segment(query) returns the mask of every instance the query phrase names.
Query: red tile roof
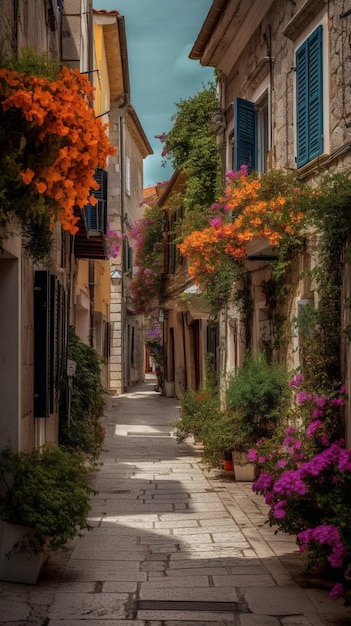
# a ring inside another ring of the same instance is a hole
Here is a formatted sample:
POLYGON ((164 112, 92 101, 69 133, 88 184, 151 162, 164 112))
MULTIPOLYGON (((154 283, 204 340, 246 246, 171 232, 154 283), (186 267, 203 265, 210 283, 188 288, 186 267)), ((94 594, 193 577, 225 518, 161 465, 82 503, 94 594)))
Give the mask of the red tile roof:
POLYGON ((116 15, 120 15, 120 13, 116 10, 110 10, 110 11, 102 9, 101 10, 93 9, 93 13, 95 14, 99 14, 116 15))

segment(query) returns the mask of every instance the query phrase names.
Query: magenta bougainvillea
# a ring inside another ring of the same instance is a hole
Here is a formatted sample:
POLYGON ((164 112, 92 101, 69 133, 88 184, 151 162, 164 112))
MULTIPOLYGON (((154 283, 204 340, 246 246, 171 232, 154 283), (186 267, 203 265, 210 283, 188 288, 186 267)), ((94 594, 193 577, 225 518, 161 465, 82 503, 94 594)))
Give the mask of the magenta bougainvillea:
POLYGON ((298 373, 290 383, 295 392, 297 415, 296 425, 290 425, 285 429, 283 438, 273 444, 262 440, 248 452, 248 460, 258 463, 261 469, 259 476, 253 485, 253 491, 264 495, 266 503, 270 506, 268 515, 270 524, 288 533, 295 534, 301 551, 308 551, 311 565, 316 564, 320 560, 326 558, 332 568, 340 570, 340 580, 334 585, 330 595, 334 599, 343 595, 346 605, 350 604, 351 598, 345 578, 351 563, 351 531, 349 522, 351 515, 351 450, 346 449, 343 438, 333 439, 331 424, 341 420, 341 412, 345 402, 345 390, 342 386, 334 397, 325 394, 307 393, 302 386, 305 378, 298 373))
POLYGON ((131 238, 135 240, 134 251, 134 265, 136 268, 133 274, 133 279, 130 285, 130 291, 134 308, 136 313, 149 313, 152 309, 158 305, 161 296, 163 264, 163 224, 164 216, 163 212, 159 207, 146 205, 143 218, 138 220, 131 232, 131 238))
POLYGON ((116 259, 119 256, 123 240, 125 239, 125 233, 118 233, 110 228, 109 222, 107 224, 107 228, 105 238, 106 245, 106 249, 108 257, 116 259))

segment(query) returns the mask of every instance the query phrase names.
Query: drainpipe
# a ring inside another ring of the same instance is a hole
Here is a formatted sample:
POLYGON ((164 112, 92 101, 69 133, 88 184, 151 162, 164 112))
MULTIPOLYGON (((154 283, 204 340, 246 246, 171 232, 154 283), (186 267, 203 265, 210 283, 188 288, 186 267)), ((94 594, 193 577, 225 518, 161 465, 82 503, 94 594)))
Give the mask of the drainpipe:
POLYGON ((88 271, 89 281, 88 285, 89 293, 89 307, 90 311, 89 330, 89 343, 91 347, 94 347, 94 330, 95 326, 94 315, 94 293, 95 283, 94 260, 89 258, 89 266, 88 271))
POLYGON ((269 115, 269 130, 270 136, 269 138, 270 142, 269 161, 268 165, 271 169, 273 165, 273 118, 272 106, 274 85, 273 74, 273 68, 272 45, 272 31, 270 23, 268 29, 268 38, 266 33, 264 33, 263 37, 266 43, 268 57, 269 59, 269 70, 270 92, 269 115))
MULTIPOLYGON (((120 172, 120 209, 121 233, 125 235, 125 199, 124 195, 125 185, 125 140, 124 117, 125 110, 129 104, 129 94, 124 93, 119 106, 119 115, 118 119, 119 133, 119 150, 120 172)), ((129 371, 129 364, 128 355, 125 354, 126 344, 127 317, 126 312, 126 294, 124 276, 125 272, 124 261, 125 261, 123 253, 122 256, 122 262, 121 297, 121 348, 122 362, 121 381, 121 386, 122 390, 126 388, 127 380, 127 374, 129 371)))

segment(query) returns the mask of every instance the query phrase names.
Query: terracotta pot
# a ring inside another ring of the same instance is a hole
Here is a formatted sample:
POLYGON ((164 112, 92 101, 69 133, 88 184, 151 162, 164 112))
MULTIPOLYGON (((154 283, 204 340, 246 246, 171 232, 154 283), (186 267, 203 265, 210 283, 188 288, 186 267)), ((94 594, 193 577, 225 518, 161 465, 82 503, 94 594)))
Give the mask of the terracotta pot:
POLYGON ((225 459, 223 462, 223 467, 225 471, 229 471, 233 472, 234 470, 233 462, 234 461, 225 459))

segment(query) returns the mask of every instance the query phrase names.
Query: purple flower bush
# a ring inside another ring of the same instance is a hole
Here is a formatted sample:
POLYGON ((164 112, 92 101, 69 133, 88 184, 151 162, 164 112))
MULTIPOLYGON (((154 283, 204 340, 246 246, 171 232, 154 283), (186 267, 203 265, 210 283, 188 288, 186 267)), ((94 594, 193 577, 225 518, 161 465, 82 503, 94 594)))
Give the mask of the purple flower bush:
POLYGON ((164 215, 162 209, 156 206, 146 206, 144 216, 135 225, 131 232, 131 238, 135 240, 134 253, 134 264, 136 267, 130 287, 130 291, 134 308, 136 313, 149 313, 153 307, 157 306, 161 296, 162 282, 162 274, 164 266, 163 255, 163 223, 164 215))
POLYGON ((122 243, 125 237, 125 233, 118 233, 110 228, 109 223, 107 223, 107 228, 105 237, 106 247, 107 254, 109 258, 114 258, 114 259, 118 257, 120 252, 122 243))
POLYGON ((146 346, 149 348, 151 355, 156 363, 162 364, 163 360, 162 349, 162 332, 160 324, 157 318, 151 317, 145 321, 144 326, 144 338, 146 346))
MULTIPOLYGON (((290 381, 290 385, 295 391, 296 406, 293 416, 289 416, 290 425, 285 428, 283 435, 273 441, 261 440, 248 452, 248 460, 258 463, 261 470, 259 476, 253 485, 253 490, 264 496, 269 508, 268 517, 270 525, 290 534, 295 534, 301 551, 308 551, 310 567, 326 558, 332 568, 347 572, 351 564, 351 450, 345 448, 345 442, 340 436, 340 426, 342 426, 342 410, 345 400, 345 390, 342 386, 335 395, 309 393, 302 388, 304 380, 302 374, 298 374, 290 381)), ((333 599, 343 596, 347 605, 351 604, 351 593, 346 587, 346 582, 342 572, 341 579, 334 586, 330 595, 333 599)))

